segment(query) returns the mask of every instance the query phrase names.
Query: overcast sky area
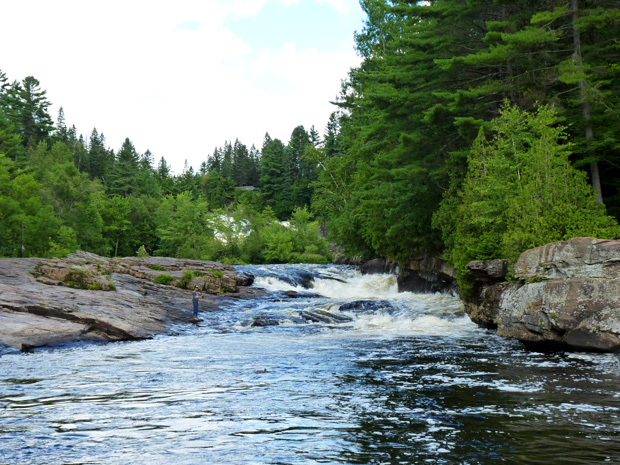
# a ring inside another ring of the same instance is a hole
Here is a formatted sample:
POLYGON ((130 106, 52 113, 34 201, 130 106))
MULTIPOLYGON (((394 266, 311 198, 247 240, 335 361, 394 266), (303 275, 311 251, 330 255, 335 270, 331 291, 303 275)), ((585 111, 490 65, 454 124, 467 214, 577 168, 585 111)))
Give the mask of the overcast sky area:
POLYGON ((0 66, 11 82, 33 76, 41 82, 41 89, 46 90, 52 118, 56 121, 59 107, 63 107, 67 126, 74 126, 88 140, 94 127, 106 136, 106 145, 116 151, 127 136, 139 152, 152 151, 156 164, 163 156, 176 174, 181 174, 185 160, 195 169, 227 141, 239 140, 250 148, 253 144, 260 150, 266 132, 287 144, 293 128, 302 124, 308 131, 313 124, 322 137, 329 116, 336 108, 332 105, 349 70, 361 62, 354 49, 353 32, 361 30, 365 16, 357 0, 179 0, 171 1, 117 0, 95 1, 73 0, 20 0, 3 5, 3 24, 0 28, 0 40, 3 44, 0 66))

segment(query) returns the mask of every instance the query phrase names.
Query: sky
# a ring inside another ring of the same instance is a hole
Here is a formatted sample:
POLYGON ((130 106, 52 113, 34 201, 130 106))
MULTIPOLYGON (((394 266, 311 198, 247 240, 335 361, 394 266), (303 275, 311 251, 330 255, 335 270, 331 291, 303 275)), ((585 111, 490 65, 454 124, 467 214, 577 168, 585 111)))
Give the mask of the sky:
POLYGON ((3 24, 0 30, 0 68, 11 82, 32 76, 39 80, 51 103, 50 114, 56 122, 59 108, 63 108, 67 126, 73 126, 88 140, 93 128, 104 134, 107 146, 117 152, 126 138, 130 139, 139 154, 149 149, 157 163, 163 156, 175 174, 181 174, 186 162, 196 170, 217 148, 237 139, 250 148, 253 144, 260 150, 266 133, 287 143, 294 128, 302 124, 309 131, 312 126, 323 136, 329 116, 337 108, 329 102, 337 99, 341 82, 361 60, 354 50, 354 32, 362 29, 365 16, 357 0, 93 0, 20 0, 3 5, 3 24))

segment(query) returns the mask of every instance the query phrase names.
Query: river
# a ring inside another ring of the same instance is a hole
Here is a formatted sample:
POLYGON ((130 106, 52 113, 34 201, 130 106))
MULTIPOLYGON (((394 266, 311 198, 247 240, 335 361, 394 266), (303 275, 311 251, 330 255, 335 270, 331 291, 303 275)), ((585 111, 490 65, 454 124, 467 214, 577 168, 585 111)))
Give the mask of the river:
POLYGON ((449 295, 398 293, 393 275, 361 275, 349 266, 280 265, 238 267, 257 276, 255 285, 269 290, 268 296, 250 301, 230 301, 223 310, 202 313, 203 323, 173 327, 170 333, 144 341, 59 347, 23 353, 0 347, 0 464, 367 464, 587 464, 620 463, 620 359, 618 355, 533 351, 478 327, 467 318, 458 299, 449 295))

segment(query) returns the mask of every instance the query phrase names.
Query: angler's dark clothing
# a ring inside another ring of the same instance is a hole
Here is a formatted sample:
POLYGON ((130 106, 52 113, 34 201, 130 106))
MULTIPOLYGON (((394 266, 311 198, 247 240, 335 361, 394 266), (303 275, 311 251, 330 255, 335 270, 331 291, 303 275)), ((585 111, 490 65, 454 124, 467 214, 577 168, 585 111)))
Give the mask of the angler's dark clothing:
POLYGON ((200 294, 196 291, 195 290, 192 294, 193 308, 193 317, 196 318, 198 317, 198 304, 199 296, 200 294))

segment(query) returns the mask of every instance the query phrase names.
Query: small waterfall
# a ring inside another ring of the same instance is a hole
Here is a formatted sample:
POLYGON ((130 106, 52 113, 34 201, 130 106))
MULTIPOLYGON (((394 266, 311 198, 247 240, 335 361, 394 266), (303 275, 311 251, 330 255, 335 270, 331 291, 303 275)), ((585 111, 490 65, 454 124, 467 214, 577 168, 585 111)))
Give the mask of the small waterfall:
POLYGON ((419 294, 408 292, 399 293, 396 277, 390 274, 362 274, 353 267, 308 265, 298 265, 285 268, 257 267, 243 271, 255 274, 255 286, 265 289, 281 300, 264 311, 263 316, 273 323, 279 319, 287 324, 308 324, 337 325, 370 334, 374 333, 399 335, 416 334, 457 335, 478 330, 464 313, 460 299, 444 294, 419 294))

